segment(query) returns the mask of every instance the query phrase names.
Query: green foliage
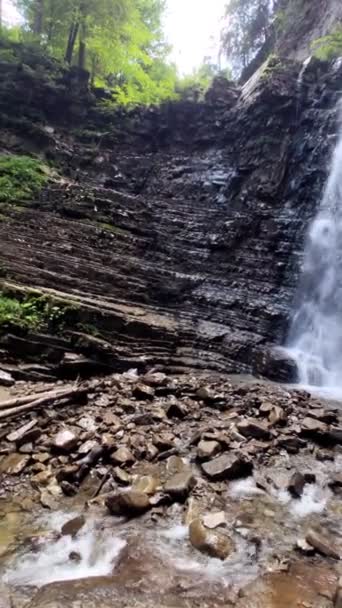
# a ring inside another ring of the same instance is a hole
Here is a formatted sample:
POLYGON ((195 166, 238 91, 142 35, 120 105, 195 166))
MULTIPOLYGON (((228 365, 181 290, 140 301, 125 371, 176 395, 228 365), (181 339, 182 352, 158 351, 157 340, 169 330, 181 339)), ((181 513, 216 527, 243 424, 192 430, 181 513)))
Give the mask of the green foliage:
POLYGON ((123 104, 156 103, 175 96, 176 69, 167 60, 169 49, 163 40, 161 22, 164 9, 164 0, 16 0, 16 4, 24 18, 24 25, 22 29, 22 39, 41 47, 56 58, 89 70, 93 84, 109 87, 113 89, 116 101, 123 104))
POLYGON ((314 55, 318 58, 324 60, 330 60, 340 56, 342 56, 342 26, 339 26, 329 35, 318 39, 313 42, 312 47, 314 51, 314 55))
POLYGON ((10 203, 18 201, 22 201, 31 200, 38 195, 48 179, 47 171, 39 160, 26 156, 22 156, 0 155, 0 203, 10 203))
POLYGON ((0 327, 6 325, 15 325, 21 328, 35 330, 47 329, 54 327, 60 326, 63 320, 64 313, 62 309, 45 297, 36 297, 27 295, 22 301, 13 297, 6 295, 0 293, 0 327))
POLYGON ((213 79, 218 76, 225 77, 229 79, 231 78, 231 73, 229 69, 221 70, 219 66, 211 62, 209 58, 205 58, 202 64, 190 74, 178 79, 176 86, 176 91, 182 98, 193 99, 197 100, 201 99, 212 83, 213 79))

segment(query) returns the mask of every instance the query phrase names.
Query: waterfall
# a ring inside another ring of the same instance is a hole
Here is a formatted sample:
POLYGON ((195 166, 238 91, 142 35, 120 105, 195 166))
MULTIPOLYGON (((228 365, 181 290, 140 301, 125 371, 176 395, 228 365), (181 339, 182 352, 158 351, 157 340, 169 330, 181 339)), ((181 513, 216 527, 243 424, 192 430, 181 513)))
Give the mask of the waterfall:
POLYGON ((293 318, 288 341, 288 351, 297 363, 300 383, 307 386, 324 387, 330 391, 342 394, 342 126, 333 156, 331 170, 318 213, 310 227, 305 248, 303 265, 298 294, 298 307, 293 318))

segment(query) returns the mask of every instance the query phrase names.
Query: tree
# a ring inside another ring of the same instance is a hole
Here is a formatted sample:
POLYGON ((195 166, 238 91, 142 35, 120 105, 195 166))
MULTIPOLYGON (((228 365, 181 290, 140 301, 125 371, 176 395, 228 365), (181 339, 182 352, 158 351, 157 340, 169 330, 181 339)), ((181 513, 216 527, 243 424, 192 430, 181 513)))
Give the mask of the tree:
POLYGON ((239 75, 243 69, 245 69, 261 47, 266 41, 269 34, 269 28, 276 4, 271 0, 228 0, 226 7, 226 12, 227 24, 222 33, 222 46, 223 50, 230 61, 233 69, 234 75, 239 75))
POLYGON ((174 95, 176 72, 175 68, 167 62, 168 48, 163 39, 161 21, 164 8, 164 0, 15 0, 24 18, 24 34, 56 57, 71 65, 77 64, 80 68, 90 70, 92 84, 107 84, 111 82, 118 100, 123 103, 156 103, 160 100, 174 95))

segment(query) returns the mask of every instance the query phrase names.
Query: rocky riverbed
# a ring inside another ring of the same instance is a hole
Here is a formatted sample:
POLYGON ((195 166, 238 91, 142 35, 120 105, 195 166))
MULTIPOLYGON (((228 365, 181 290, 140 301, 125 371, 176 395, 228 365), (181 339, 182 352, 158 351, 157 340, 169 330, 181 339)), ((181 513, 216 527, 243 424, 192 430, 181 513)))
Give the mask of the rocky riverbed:
POLYGON ((160 607, 235 606, 242 608, 328 608, 341 606, 338 588, 341 571, 342 415, 338 404, 321 402, 302 391, 265 383, 217 376, 169 376, 156 370, 140 376, 133 370, 127 373, 89 380, 80 386, 59 382, 49 385, 18 382, 2 395, 2 403, 33 395, 29 406, 19 417, 13 412, 1 420, 1 489, 0 520, 1 608, 80 606, 160 607), (47 393, 55 396, 40 405, 47 393), (73 391, 67 404, 65 395, 73 391))

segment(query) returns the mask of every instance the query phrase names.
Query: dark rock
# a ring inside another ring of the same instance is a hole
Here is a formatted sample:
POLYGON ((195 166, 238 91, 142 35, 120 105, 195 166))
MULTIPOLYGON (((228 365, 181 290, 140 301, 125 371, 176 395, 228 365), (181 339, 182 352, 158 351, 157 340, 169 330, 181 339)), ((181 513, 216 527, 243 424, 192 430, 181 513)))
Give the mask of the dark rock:
POLYGON ((315 483, 316 479, 314 474, 307 473, 303 475, 299 472, 295 472, 292 476, 288 485, 288 490, 292 496, 296 498, 300 498, 303 492, 305 485, 315 483))
POLYGON ((155 393, 153 387, 140 383, 135 386, 135 387, 133 391, 133 395, 136 399, 141 400, 153 400, 154 398, 155 393))
POLYGON ((70 520, 62 526, 61 533, 64 536, 71 535, 69 536, 75 537, 78 533, 84 526, 86 522, 84 515, 80 515, 70 520))
POLYGON ((240 477, 246 477, 251 474, 253 467, 252 463, 247 460, 242 456, 237 456, 232 453, 227 453, 208 462, 206 462, 201 465, 204 472, 209 478, 214 480, 227 479, 232 479, 240 477))
POLYGON ((237 429, 243 436, 248 437, 252 437, 258 439, 262 439, 267 440, 270 436, 270 431, 266 425, 255 420, 251 419, 246 419, 248 420, 243 420, 237 424, 237 429))

